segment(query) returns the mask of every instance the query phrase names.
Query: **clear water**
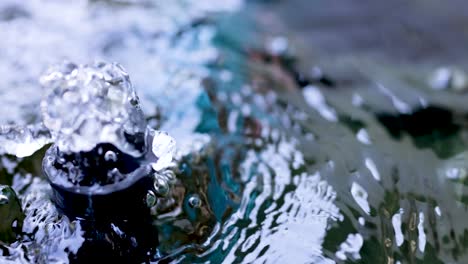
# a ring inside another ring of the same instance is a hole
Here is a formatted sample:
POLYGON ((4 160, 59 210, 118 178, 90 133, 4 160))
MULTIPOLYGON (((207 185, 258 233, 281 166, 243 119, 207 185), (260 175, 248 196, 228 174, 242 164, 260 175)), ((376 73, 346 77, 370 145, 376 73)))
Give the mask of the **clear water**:
POLYGON ((18 195, 18 200, 3 186, 0 195, 0 259, 2 263, 63 263, 79 251, 84 239, 80 223, 59 215, 50 199, 50 188, 42 173, 41 163, 50 135, 39 122, 39 76, 50 65, 66 59, 83 63, 96 59, 119 62, 127 69, 138 94, 149 125, 168 132, 177 141, 177 180, 168 198, 156 203, 153 227, 158 230, 160 244, 150 261, 156 263, 467 263, 466 166, 467 162, 466 95, 457 88, 434 89, 432 71, 439 65, 425 61, 415 65, 401 64, 390 60, 385 64, 374 54, 344 55, 340 43, 326 48, 339 50, 334 56, 314 55, 313 49, 304 46, 310 33, 295 27, 277 11, 288 4, 229 1, 173 1, 164 4, 157 1, 75 1, 71 3, 32 0, 23 2, 5 1, 0 4, 1 51, 0 71, 4 77, 0 81, 2 123, 9 125, 1 128, 1 184, 11 186, 18 195))

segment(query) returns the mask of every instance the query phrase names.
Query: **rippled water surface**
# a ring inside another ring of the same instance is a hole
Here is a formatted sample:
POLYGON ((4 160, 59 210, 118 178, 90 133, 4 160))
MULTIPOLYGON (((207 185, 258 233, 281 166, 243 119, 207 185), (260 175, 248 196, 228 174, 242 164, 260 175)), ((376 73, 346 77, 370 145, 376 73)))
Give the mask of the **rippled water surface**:
MULTIPOLYGON (((53 138, 40 122, 39 105, 42 94, 38 79, 49 65, 66 60, 87 64, 96 60, 117 61, 127 69, 150 126, 168 132, 177 142, 177 182, 168 195, 151 208, 153 215, 152 229, 157 231, 159 243, 145 260, 155 263, 468 263, 468 193, 466 189, 468 164, 468 110, 467 99, 468 77, 464 75, 464 67, 431 29, 434 24, 414 22, 418 16, 443 28, 447 25, 456 33, 466 20, 464 15, 449 17, 440 14, 433 19, 430 15, 437 7, 422 9, 415 4, 406 10, 408 32, 384 19, 363 16, 364 10, 347 4, 333 10, 326 5, 308 12, 312 5, 306 1, 171 1, 103 0, 66 2, 57 0, 8 1, 0 2, 0 74, 1 114, 0 141, 0 263, 56 263, 79 262, 85 237, 79 220, 70 220, 59 213, 50 199, 51 190, 41 170, 41 159, 53 138), (387 45, 374 35, 380 30, 401 41, 410 39, 403 44, 387 45), (437 53, 413 42, 415 38, 440 45, 437 53), (363 29, 367 21, 375 21, 375 28, 363 29), (445 82, 447 74, 458 74, 445 82)), ((368 12, 384 13, 385 9, 369 6, 368 12)), ((116 227, 108 237, 124 237, 116 227)), ((443 32, 444 39, 451 40, 451 32, 443 32)))

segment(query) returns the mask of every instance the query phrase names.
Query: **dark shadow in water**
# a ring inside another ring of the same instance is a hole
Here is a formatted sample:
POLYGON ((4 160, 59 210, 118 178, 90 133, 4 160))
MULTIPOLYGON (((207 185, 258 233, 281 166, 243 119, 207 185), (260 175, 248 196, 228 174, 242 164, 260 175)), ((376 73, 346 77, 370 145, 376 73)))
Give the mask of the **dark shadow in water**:
POLYGON ((432 148, 440 158, 447 158, 453 155, 454 151, 461 150, 463 146, 457 135, 461 128, 456 122, 455 117, 453 112, 445 108, 434 106, 430 106, 425 108, 420 108, 409 114, 399 114, 395 115, 386 113, 380 113, 376 114, 378 120, 395 139, 401 139, 405 133, 411 136, 416 147, 421 148, 432 148), (459 145, 455 148, 449 147, 459 145))

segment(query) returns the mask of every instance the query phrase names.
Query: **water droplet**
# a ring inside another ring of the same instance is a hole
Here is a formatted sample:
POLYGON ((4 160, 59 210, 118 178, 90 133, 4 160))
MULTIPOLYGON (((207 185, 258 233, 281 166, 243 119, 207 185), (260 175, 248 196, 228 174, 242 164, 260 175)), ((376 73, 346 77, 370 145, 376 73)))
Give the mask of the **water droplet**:
POLYGON ((155 194, 151 191, 148 191, 147 195, 146 196, 146 203, 148 207, 153 207, 156 203, 156 198, 155 194))
POLYGON ((116 162, 117 160, 117 156, 115 152, 111 151, 107 151, 104 155, 104 159, 109 162, 116 162))
POLYGON ((200 195, 195 194, 191 196, 188 200, 189 206, 192 208, 197 208, 201 207, 202 202, 199 196, 200 195))

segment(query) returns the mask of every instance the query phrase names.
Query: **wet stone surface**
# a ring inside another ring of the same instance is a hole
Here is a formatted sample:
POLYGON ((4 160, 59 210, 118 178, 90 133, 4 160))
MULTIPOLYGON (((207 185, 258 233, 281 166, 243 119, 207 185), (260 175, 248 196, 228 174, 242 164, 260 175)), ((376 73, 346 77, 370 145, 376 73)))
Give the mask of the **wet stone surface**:
POLYGON ((15 241, 17 236, 21 234, 24 217, 19 199, 17 197, 14 191, 10 186, 0 185, 0 213, 1 217, 0 226, 0 241, 7 243, 15 241))

